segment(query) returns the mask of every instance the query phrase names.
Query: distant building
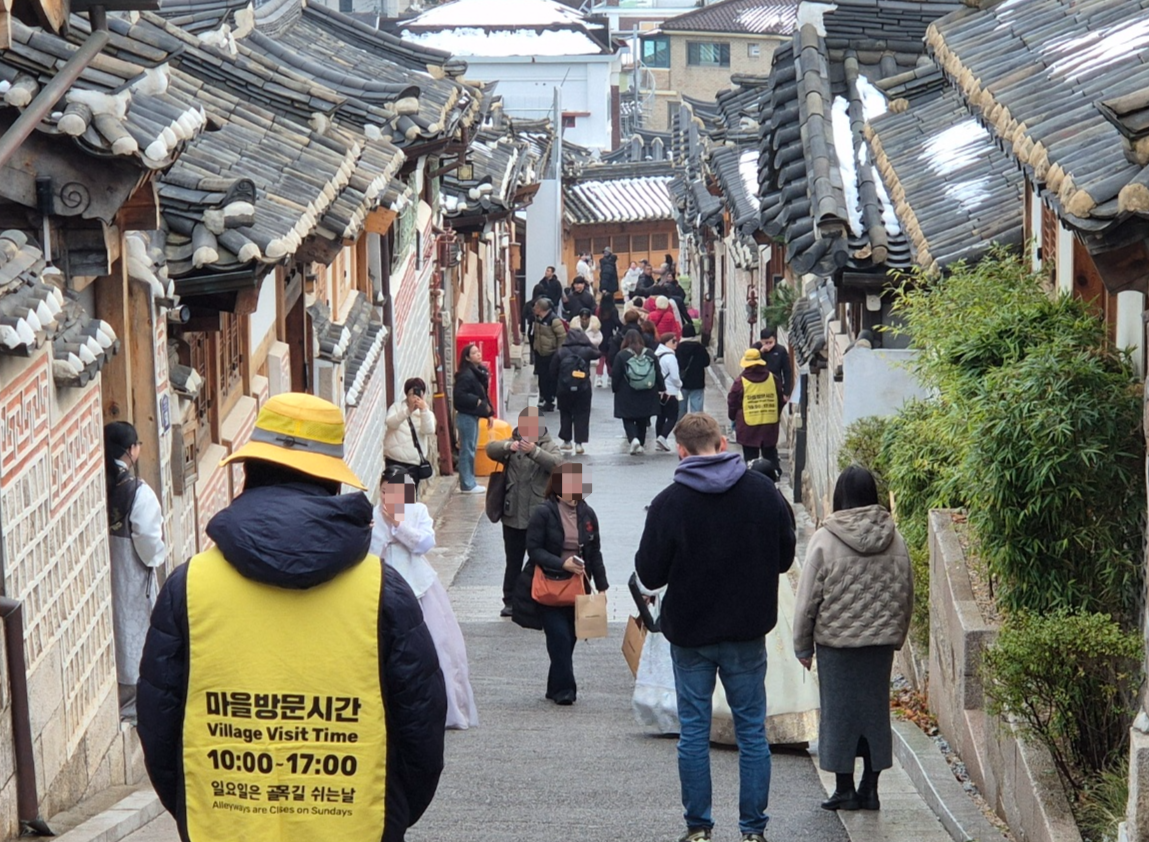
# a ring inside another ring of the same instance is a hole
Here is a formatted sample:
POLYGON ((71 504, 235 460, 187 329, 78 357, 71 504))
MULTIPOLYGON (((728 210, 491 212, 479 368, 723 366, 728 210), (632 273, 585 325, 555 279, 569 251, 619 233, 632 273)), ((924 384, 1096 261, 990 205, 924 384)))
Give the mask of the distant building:
POLYGON ((667 20, 655 31, 641 36, 638 54, 641 71, 637 78, 639 97, 644 104, 644 129, 665 130, 669 128, 671 116, 684 99, 713 100, 716 91, 730 87, 732 77, 740 75, 762 75, 770 72, 774 50, 789 39, 796 29, 798 0, 723 0, 667 20))
POLYGON ((315 4, 348 14, 360 15, 367 14, 373 14, 392 18, 397 17, 407 12, 413 4, 412 0, 310 0, 315 4))
POLYGON ((489 0, 455 0, 397 24, 401 36, 424 47, 443 50, 467 60, 469 78, 496 83, 508 116, 538 121, 552 115, 555 88, 561 88, 563 132, 568 141, 591 148, 612 149, 618 143, 619 60, 605 20, 588 17, 555 0, 519 0, 514 3, 496 3, 489 0))

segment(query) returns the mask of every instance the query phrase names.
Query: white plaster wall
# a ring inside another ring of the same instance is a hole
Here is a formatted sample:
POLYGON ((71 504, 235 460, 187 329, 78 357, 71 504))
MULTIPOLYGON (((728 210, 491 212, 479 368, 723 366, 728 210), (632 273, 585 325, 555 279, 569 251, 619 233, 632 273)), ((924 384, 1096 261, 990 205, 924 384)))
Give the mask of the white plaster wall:
POLYGON ((270 332, 275 329, 276 319, 276 272, 271 272, 263 279, 260 289, 256 311, 249 317, 250 333, 250 349, 258 349, 270 332))
POLYGON ((887 350, 856 347, 843 357, 843 384, 844 388, 843 423, 847 426, 858 419, 873 416, 885 417, 894 414, 910 399, 925 397, 927 393, 918 382, 908 366, 919 353, 913 350, 887 350))
POLYGON ((1074 268, 1073 251, 1073 245, 1074 235, 1059 224, 1058 228, 1057 257, 1057 288, 1061 293, 1071 294, 1073 290, 1073 272, 1074 268))
POLYGON ((829 355, 827 368, 810 376, 808 380, 809 395, 807 409, 807 458, 804 478, 806 485, 804 500, 819 522, 830 509, 833 486, 838 474, 837 459, 845 437, 845 393, 844 382, 834 382, 833 373, 843 359, 842 354, 848 343, 848 338, 837 333, 841 328, 839 322, 831 321, 827 326, 829 355))
POLYGON ((1132 348, 1132 359, 1137 375, 1144 378, 1145 372, 1144 358, 1145 336, 1145 327, 1142 318, 1145 308, 1145 294, 1134 291, 1126 291, 1117 294, 1116 344, 1118 348, 1132 348))
POLYGON ((1042 233, 1041 218, 1042 204, 1039 192, 1030 185, 1030 206, 1032 210, 1030 222, 1032 230, 1026 232, 1026 237, 1032 241, 1031 256, 1031 263, 1032 271, 1037 272, 1041 270, 1041 262, 1039 258, 1042 247, 1042 233))
POLYGON ((526 209, 526 228, 529 233, 526 249, 526 292, 529 297, 534 285, 543 277, 547 266, 554 265, 560 274, 564 271, 561 260, 563 243, 561 237, 561 201, 560 182, 554 178, 542 181, 533 202, 526 209))

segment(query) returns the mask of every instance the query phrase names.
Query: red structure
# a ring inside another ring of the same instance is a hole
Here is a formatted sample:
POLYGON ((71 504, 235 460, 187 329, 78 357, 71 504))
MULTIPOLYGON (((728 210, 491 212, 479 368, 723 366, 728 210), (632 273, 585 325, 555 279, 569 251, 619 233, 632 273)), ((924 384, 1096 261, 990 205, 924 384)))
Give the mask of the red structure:
POLYGON ((506 415, 501 399, 501 381, 503 368, 505 327, 499 323, 463 324, 456 332, 456 361, 460 358, 464 346, 473 343, 477 344, 482 350, 483 361, 490 371, 489 393, 491 404, 494 408, 496 417, 502 418, 506 415))

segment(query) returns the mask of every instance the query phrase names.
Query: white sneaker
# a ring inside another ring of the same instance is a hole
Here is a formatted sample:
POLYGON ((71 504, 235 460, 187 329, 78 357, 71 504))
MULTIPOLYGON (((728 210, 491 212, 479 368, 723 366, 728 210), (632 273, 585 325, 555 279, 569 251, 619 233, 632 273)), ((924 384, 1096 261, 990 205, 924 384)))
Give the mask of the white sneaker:
POLYGON ((640 444, 639 443, 636 452, 639 455, 644 454, 645 450, 644 445, 640 444))
POLYGON ((483 494, 486 492, 486 488, 481 485, 477 485, 470 489, 460 489, 460 493, 469 494, 483 494))
POLYGON ((575 448, 575 453, 580 455, 585 453, 584 445, 578 443, 575 448))
POLYGON ((564 451, 570 451, 572 448, 572 443, 569 441, 563 441, 560 449, 564 451))
POLYGON ((667 442, 666 438, 662 436, 658 436, 656 442, 656 446, 659 451, 669 452, 670 449, 667 442))
POLYGON ((641 451, 641 446, 637 439, 632 439, 630 443, 629 450, 630 455, 634 455, 641 451))

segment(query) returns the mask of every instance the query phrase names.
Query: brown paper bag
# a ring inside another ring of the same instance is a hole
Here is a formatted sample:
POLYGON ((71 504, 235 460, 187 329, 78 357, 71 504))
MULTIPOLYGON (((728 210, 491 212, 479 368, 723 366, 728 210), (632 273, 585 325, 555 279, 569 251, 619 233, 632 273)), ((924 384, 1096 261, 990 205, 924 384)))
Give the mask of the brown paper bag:
POLYGON ((577 638, 584 639, 603 638, 607 637, 607 593, 599 592, 591 594, 580 595, 576 597, 575 610, 575 629, 577 638))
POLYGON ((636 617, 629 617, 622 643, 622 652, 632 672, 636 677, 647 631, 636 617))

